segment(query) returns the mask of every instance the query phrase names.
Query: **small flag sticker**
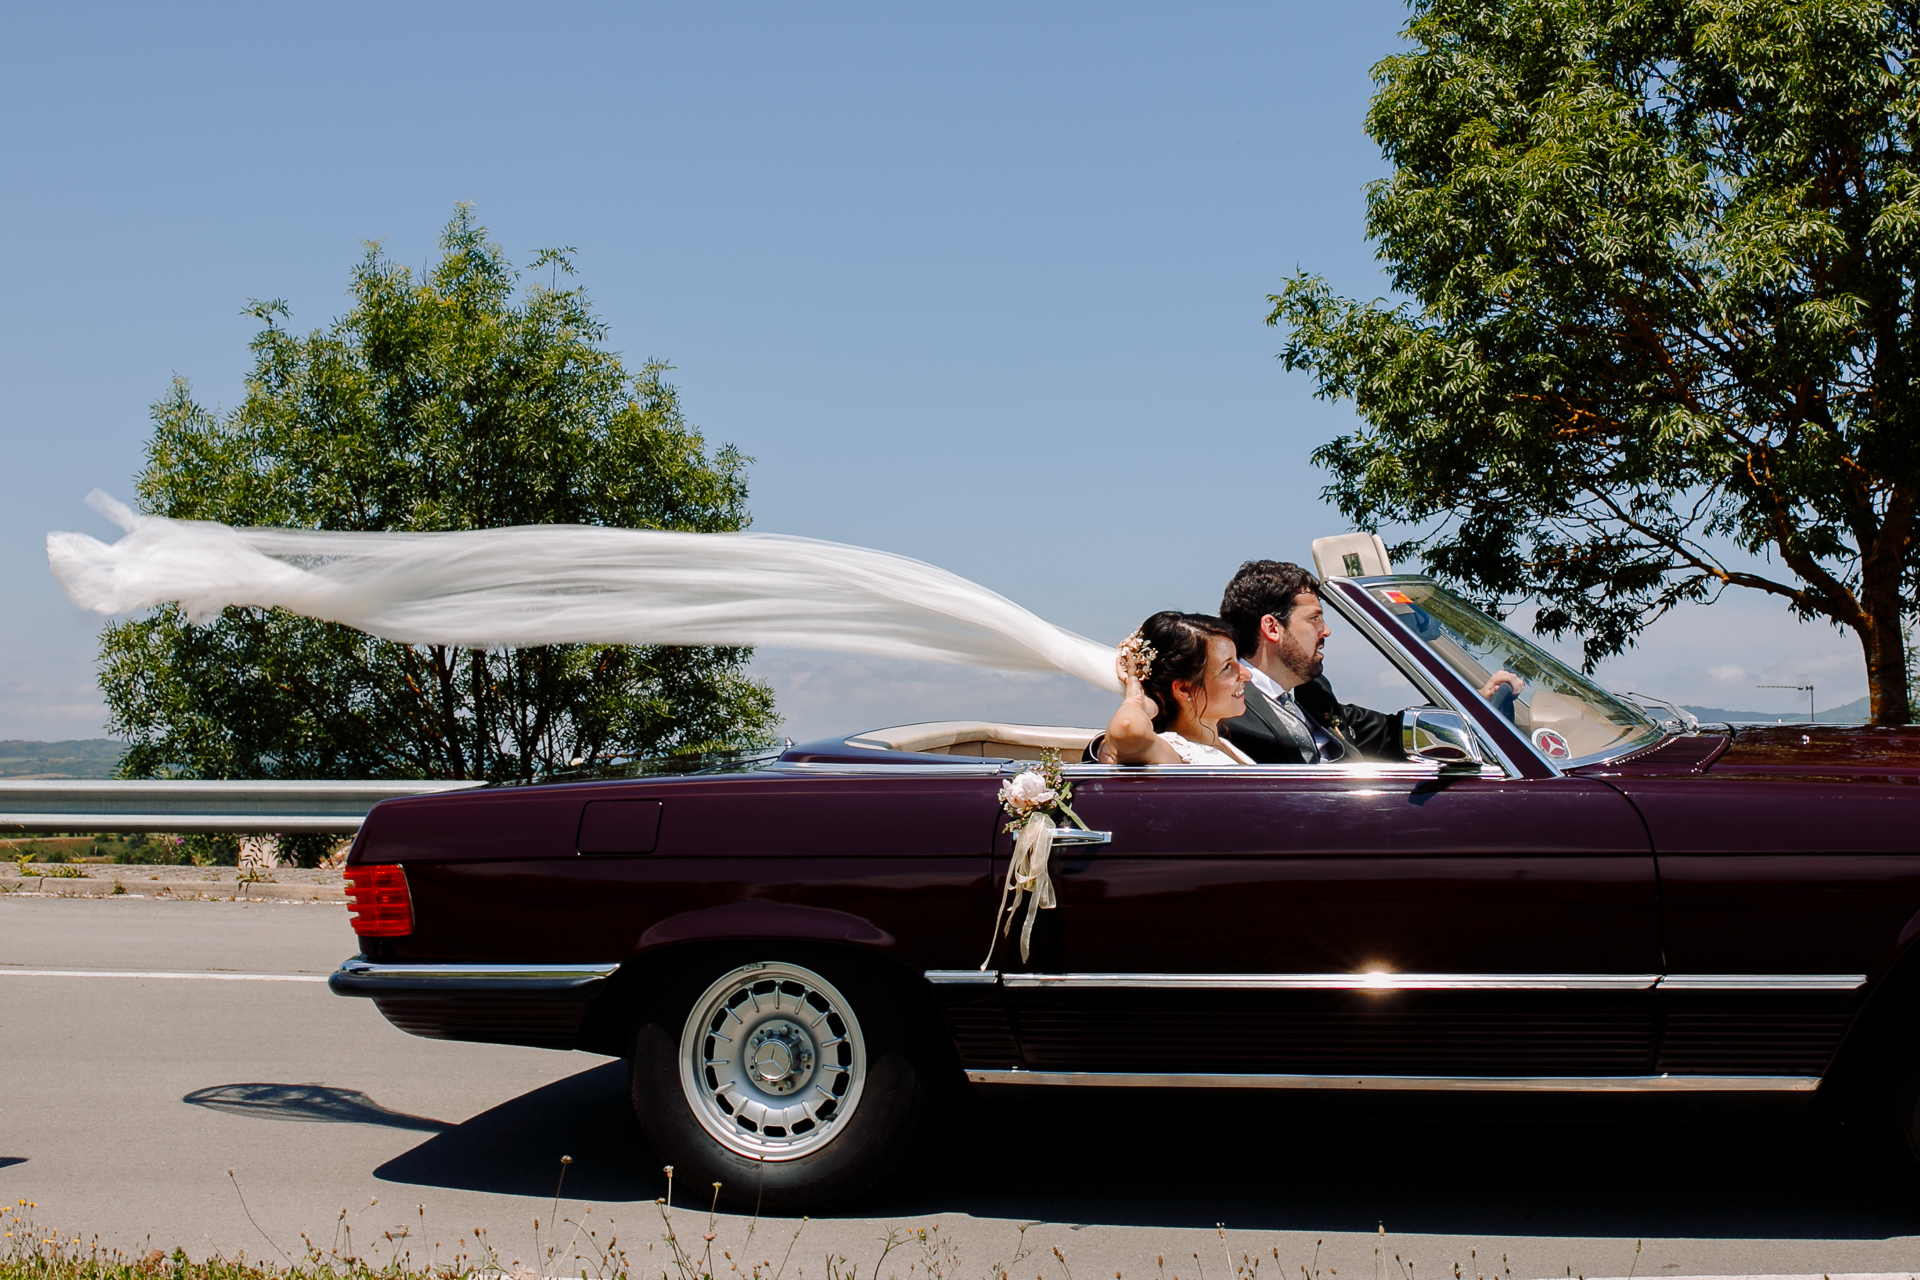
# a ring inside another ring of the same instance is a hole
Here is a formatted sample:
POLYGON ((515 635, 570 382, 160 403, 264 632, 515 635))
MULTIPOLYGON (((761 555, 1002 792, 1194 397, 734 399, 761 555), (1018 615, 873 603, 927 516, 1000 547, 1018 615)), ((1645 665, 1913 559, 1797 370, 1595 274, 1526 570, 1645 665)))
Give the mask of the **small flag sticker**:
POLYGON ((1411 598, 1399 590, 1387 590, 1382 593, 1383 598, 1389 603, 1402 604, 1412 604, 1411 598))

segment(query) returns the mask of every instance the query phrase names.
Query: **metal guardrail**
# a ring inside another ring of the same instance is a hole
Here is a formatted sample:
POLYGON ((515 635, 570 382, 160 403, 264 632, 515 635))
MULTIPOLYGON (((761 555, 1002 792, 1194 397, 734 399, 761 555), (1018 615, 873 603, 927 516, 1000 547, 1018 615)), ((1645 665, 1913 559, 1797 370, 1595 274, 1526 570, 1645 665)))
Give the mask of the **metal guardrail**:
POLYGON ((484 785, 478 782, 392 781, 0 780, 0 831, 39 831, 303 834, 351 834, 357 831, 373 805, 386 799, 467 789, 484 785))

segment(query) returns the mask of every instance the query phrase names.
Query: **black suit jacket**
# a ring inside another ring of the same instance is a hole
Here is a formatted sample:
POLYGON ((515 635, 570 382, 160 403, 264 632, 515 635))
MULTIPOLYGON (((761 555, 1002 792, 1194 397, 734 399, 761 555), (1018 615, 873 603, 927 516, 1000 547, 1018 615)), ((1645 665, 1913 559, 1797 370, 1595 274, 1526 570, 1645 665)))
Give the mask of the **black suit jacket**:
MULTIPOLYGON (((1339 702, 1324 674, 1294 690, 1295 703, 1330 737, 1329 754, 1339 760, 1405 760, 1399 717, 1339 702)), ((1250 681, 1245 690, 1246 713, 1219 725, 1231 741, 1257 763, 1311 763, 1281 721, 1281 711, 1250 681)))

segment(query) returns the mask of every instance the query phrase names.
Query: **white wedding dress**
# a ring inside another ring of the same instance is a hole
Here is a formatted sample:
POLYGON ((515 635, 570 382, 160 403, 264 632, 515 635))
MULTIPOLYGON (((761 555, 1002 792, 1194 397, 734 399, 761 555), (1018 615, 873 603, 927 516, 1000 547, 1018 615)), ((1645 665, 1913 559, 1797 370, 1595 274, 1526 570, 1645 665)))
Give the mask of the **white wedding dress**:
POLYGON ((1255 763, 1224 738, 1220 740, 1225 751, 1208 744, 1193 742, 1172 731, 1162 731, 1157 735, 1179 755, 1184 763, 1198 765, 1212 765, 1216 764, 1239 765, 1255 763))

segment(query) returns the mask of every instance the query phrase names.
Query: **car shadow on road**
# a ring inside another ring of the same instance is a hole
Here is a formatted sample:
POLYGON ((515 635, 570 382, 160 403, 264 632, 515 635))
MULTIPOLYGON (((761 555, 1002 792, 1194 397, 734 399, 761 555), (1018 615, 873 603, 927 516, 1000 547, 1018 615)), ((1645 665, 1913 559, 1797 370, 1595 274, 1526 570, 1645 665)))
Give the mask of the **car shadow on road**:
POLYGON ((624 1063, 612 1060, 509 1100, 441 1133, 375 1169, 375 1176, 386 1181, 511 1195, 550 1196, 555 1193, 563 1156, 570 1156, 564 1190, 567 1198, 603 1202, 651 1201, 666 1194, 666 1180, 648 1150, 628 1103, 624 1063))
MULTIPOLYGON (((1683 1109, 1569 1108, 1495 1103, 1449 1106, 1423 1100, 1349 1102, 1223 1094, 1212 1098, 1054 1097, 992 1100, 935 1128, 922 1163, 880 1195, 842 1210, 845 1216, 927 1218, 941 1213, 1082 1225, 1183 1226, 1310 1232, 1375 1231, 1436 1234, 1734 1238, 1880 1239, 1920 1233, 1920 1181, 1890 1149, 1841 1126, 1807 1120, 1683 1109)), ((666 1194, 665 1179, 630 1114, 623 1064, 610 1061, 520 1096, 434 1136, 374 1171, 386 1181, 528 1196, 552 1196, 562 1155, 571 1155, 565 1198, 612 1203, 647 1201, 666 1194)))

